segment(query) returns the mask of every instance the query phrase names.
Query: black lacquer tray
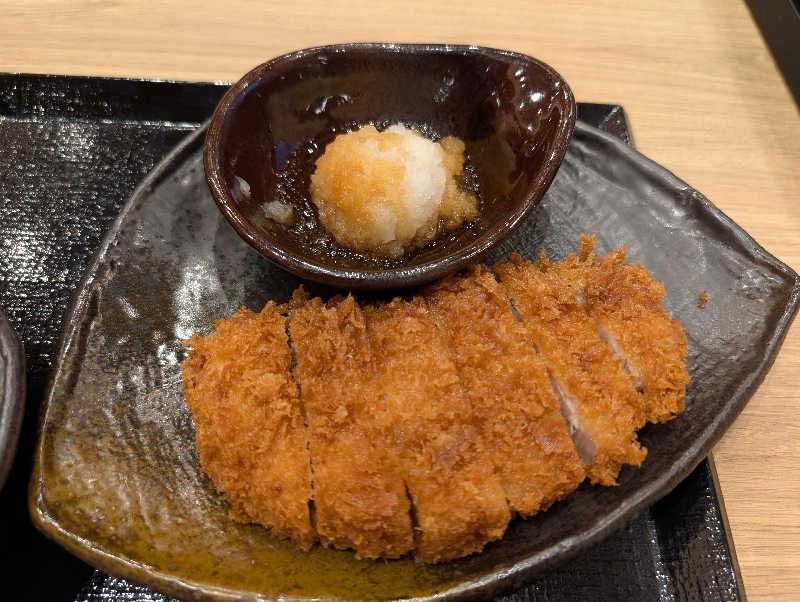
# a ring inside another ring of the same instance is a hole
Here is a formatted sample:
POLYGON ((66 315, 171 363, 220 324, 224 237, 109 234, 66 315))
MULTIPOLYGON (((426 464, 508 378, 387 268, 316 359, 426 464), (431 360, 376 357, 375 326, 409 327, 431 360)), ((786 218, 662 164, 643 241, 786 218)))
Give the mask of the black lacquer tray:
MULTIPOLYGON (((27 517, 26 488, 31 469, 37 412, 46 388, 66 307, 104 234, 133 188, 162 156, 209 115, 225 87, 220 85, 40 76, 0 75, 0 199, 2 203, 0 271, 0 302, 25 345, 28 356, 28 407, 17 457, 5 489, 0 495, 0 555, 6 576, 3 597, 16 600, 164 600, 163 596, 91 569, 36 532, 27 517)), ((704 462, 668 496, 605 541, 506 598, 510 600, 694 599, 733 600, 744 598, 711 464, 704 462)), ((581 104, 579 118, 629 141, 629 132, 620 106, 581 104)))

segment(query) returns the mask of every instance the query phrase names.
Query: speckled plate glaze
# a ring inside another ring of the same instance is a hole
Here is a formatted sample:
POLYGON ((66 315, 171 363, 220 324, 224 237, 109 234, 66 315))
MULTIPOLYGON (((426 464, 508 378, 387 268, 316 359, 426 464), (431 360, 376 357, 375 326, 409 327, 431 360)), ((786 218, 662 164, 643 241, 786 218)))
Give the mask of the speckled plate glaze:
POLYGON ((17 443, 19 439, 25 404, 25 374, 23 349, 13 329, 9 323, 4 313, 0 312, 0 489, 2 489, 14 459, 17 443))
MULTIPOLYGON (((275 541, 260 527, 237 525, 228 519, 226 505, 203 474, 192 446, 193 425, 181 393, 179 369, 184 353, 180 340, 195 331, 209 332, 211 320, 228 315, 242 304, 258 310, 268 299, 284 301, 301 281, 266 261, 238 237, 217 210, 205 186, 201 154, 204 129, 197 131, 176 148, 133 194, 107 236, 68 313, 53 384, 47 396, 30 493, 30 509, 37 527, 92 565, 184 599, 285 599, 486 598, 520 585, 603 538, 673 488, 702 459, 739 412, 763 378, 798 307, 800 284, 797 274, 771 256, 695 190, 612 136, 579 122, 562 165, 548 193, 531 218, 487 258, 493 262, 516 252, 534 259, 543 247, 557 260, 576 248, 579 232, 597 232, 600 251, 628 245, 631 260, 640 262, 667 286, 666 308, 682 321, 689 339, 690 383, 686 413, 669 424, 646 427, 639 436, 650 452, 642 468, 622 470, 618 488, 581 487, 571 497, 529 521, 513 520, 505 537, 475 556, 430 568, 405 560, 378 562, 354 559, 353 553, 316 548, 305 554, 288 542, 275 541), (696 305, 701 289, 710 299, 704 310, 696 305)), ((326 295, 330 290, 314 286, 311 292, 326 295)))

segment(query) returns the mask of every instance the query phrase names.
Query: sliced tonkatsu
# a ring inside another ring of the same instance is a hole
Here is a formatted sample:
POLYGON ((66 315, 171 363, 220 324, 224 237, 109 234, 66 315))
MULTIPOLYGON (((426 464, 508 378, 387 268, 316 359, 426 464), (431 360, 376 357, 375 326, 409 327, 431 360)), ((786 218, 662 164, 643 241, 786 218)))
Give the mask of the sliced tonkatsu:
POLYGON ((430 318, 424 300, 418 297, 410 301, 395 300, 390 303, 365 308, 369 334, 378 369, 378 400, 387 403, 392 412, 397 453, 408 490, 413 502, 418 537, 415 555, 418 560, 431 563, 460 557, 481 550, 488 542, 502 537, 511 516, 501 483, 481 438, 479 424, 482 420, 462 390, 458 373, 449 356, 447 345, 430 318))
POLYGON ((482 436, 501 481, 511 510, 526 516, 545 509, 575 489, 586 476, 572 442, 542 361, 533 348, 525 328, 513 315, 505 290, 484 266, 478 266, 464 277, 449 277, 428 288, 425 295, 432 318, 447 342, 461 382, 475 412, 484 417, 482 436))
POLYGON ((625 263, 625 249, 616 249, 601 259, 594 256, 595 237, 581 235, 580 253, 550 266, 564 279, 569 282, 595 322, 600 336, 621 360, 625 369, 633 376, 635 385, 644 397, 647 421, 662 422, 672 419, 685 408, 685 389, 690 379, 686 366, 687 340, 681 325, 666 312, 662 304, 665 293, 664 286, 640 265, 625 263))
POLYGON ((214 322, 216 332, 206 337, 193 336, 186 343, 192 349, 183 365, 184 394, 196 428, 196 445, 204 471, 210 476, 217 490, 225 494, 231 505, 233 519, 242 522, 256 522, 269 527, 276 536, 293 538, 304 549, 309 549, 316 539, 310 520, 308 502, 311 495, 311 478, 306 436, 296 384, 290 373, 291 356, 285 331, 285 318, 271 301, 257 314, 243 307, 228 319, 214 322))
POLYGON ((543 253, 537 265, 515 257, 490 269, 480 266, 430 285, 421 296, 360 307, 352 296, 310 300, 301 287, 285 307, 269 302, 259 314, 243 308, 228 319, 215 322, 215 333, 186 341, 191 350, 183 366, 184 393, 196 425, 196 447, 204 470, 230 503, 234 520, 263 524, 277 536, 293 538, 304 550, 316 543, 355 551, 357 556, 395 558, 411 553, 421 562, 436 563, 467 556, 502 536, 513 513, 532 516, 573 491, 586 475, 594 484, 615 485, 623 464, 639 465, 647 454, 635 434, 645 423, 669 420, 685 407, 687 342, 681 326, 663 308, 664 287, 641 266, 627 264, 623 248, 596 258, 593 237, 582 236, 580 252, 554 264, 543 253))
POLYGON ((578 302, 571 287, 554 271, 544 255, 537 265, 523 261, 515 254, 509 262, 496 265, 493 270, 505 287, 535 346, 541 354, 588 477, 594 483, 613 485, 623 464, 640 465, 647 452, 638 442, 635 431, 644 424, 644 402, 634 387, 632 378, 613 357, 612 352, 599 336, 593 321, 582 304, 578 302))
POLYGON ((410 504, 394 452, 392 421, 384 403, 374 392, 375 366, 365 325, 364 315, 352 296, 336 299, 326 305, 318 298, 309 300, 301 288, 295 294, 290 304, 289 331, 296 358, 295 375, 299 383, 308 426, 314 490, 315 524, 321 543, 338 548, 353 548, 359 556, 393 558, 409 553, 414 544, 410 513, 410 504))

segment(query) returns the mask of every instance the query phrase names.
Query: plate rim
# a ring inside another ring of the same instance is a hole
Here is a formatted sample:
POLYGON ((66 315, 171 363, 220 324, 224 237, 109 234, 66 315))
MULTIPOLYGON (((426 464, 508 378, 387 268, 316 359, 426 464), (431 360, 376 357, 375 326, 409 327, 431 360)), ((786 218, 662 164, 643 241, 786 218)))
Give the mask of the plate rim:
POLYGON ((0 366, 3 375, 2 388, 0 392, 0 490, 2 490, 13 466, 15 455, 21 432, 26 400, 25 358, 23 345, 4 313, 0 311, 0 366))
MULTIPOLYGON (((472 579, 466 578, 453 586, 429 596, 417 597, 412 600, 466 599, 480 596, 495 595, 521 585, 592 546, 629 522, 643 510, 666 495, 700 463, 743 409, 768 372, 800 306, 800 276, 789 266, 770 253, 706 197, 677 176, 613 135, 578 120, 573 134, 576 138, 588 135, 598 138, 654 177, 666 180, 670 185, 688 190, 703 212, 715 220, 752 259, 767 265, 793 283, 787 301, 766 344, 756 371, 738 384, 721 410, 705 427, 690 445, 679 454, 671 465, 674 469, 664 472, 659 478, 635 491, 615 510, 590 528, 558 542, 556 551, 551 546, 511 565, 504 570, 472 579)), ((44 409, 41 413, 28 496, 29 513, 37 529, 89 564, 134 582, 153 586, 169 595, 192 599, 237 600, 254 592, 229 589, 181 579, 137 561, 105 551, 64 528, 49 514, 41 496, 44 431, 51 410, 55 385, 61 377, 67 353, 75 342, 80 320, 91 307, 99 270, 114 244, 121 225, 145 195, 170 173, 171 168, 191 153, 202 152, 202 141, 209 124, 209 119, 184 138, 151 170, 130 195, 105 235, 70 301, 63 323, 54 364, 55 368, 44 398, 44 409)), ((307 601, 307 597, 281 596, 284 600, 307 601)), ((255 593, 257 600, 264 597, 255 593)))

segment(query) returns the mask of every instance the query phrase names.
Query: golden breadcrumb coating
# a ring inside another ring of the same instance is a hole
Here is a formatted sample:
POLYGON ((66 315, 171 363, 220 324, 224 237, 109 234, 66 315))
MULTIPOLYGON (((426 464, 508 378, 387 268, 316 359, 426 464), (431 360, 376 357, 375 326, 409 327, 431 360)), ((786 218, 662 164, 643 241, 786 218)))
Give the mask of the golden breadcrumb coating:
POLYGON ((301 287, 295 294, 290 304, 289 330, 296 357, 295 375, 299 383, 308 424, 313 478, 316 527, 321 543, 333 547, 354 549, 359 556, 392 558, 402 556, 411 550, 414 542, 410 516, 410 505, 393 451, 392 421, 384 404, 374 392, 374 364, 365 326, 364 315, 352 296, 332 300, 327 306, 318 298, 308 300, 301 287))
POLYGON ((612 352, 599 337, 593 322, 584 308, 577 301, 570 286, 558 276, 544 256, 537 265, 522 261, 518 255, 513 255, 510 262, 496 265, 493 269, 507 290, 533 341, 543 358, 565 413, 588 477, 594 483, 614 485, 622 464, 640 465, 647 452, 638 442, 635 431, 644 424, 644 405, 629 376, 613 358, 612 352))
POLYGON ((216 332, 206 337, 193 336, 187 342, 191 350, 183 365, 184 394, 196 428, 195 444, 204 470, 231 504, 233 519, 242 522, 256 522, 269 527, 276 536, 293 538, 304 549, 309 549, 316 539, 310 522, 308 501, 311 496, 310 469, 306 438, 296 384, 290 374, 291 357, 285 332, 285 320, 274 303, 270 302, 257 314, 243 307, 228 319, 215 321, 216 332))
MULTIPOLYGON (((352 296, 310 300, 301 286, 286 307, 269 302, 259 314, 243 308, 226 320, 215 321, 216 332, 206 337, 193 336, 186 344, 192 348, 183 366, 184 393, 196 426, 196 447, 204 470, 230 503, 234 520, 263 524, 279 537, 291 537, 305 550, 318 540, 325 546, 355 549, 357 556, 393 558, 412 552, 420 562, 441 562, 477 552, 504 533, 512 512, 531 516, 571 492, 586 475, 595 484, 614 485, 623 464, 639 465, 646 455, 635 434, 646 421, 666 421, 685 408, 687 341, 680 324, 663 309, 664 287, 641 266, 624 263, 624 248, 597 259, 592 237, 582 236, 580 252, 554 264, 544 254, 535 265, 516 256, 489 269, 478 265, 464 275, 450 277, 429 286, 423 296, 360 307, 352 296)), ((450 148, 451 172, 464 149, 459 140, 440 143, 450 148)))
POLYGON ((501 480, 511 510, 524 515, 531 515, 546 508, 575 489, 585 476, 541 359, 535 352, 524 326, 513 316, 505 290, 483 266, 476 266, 466 277, 449 277, 426 290, 426 298, 434 321, 448 343, 463 386, 469 397, 475 412, 484 418, 483 438, 501 480))
POLYGON ((665 293, 664 286, 640 265, 625 263, 625 248, 616 249, 601 259, 594 256, 595 237, 582 235, 580 253, 551 266, 560 276, 569 282, 583 299, 603 338, 623 363, 624 368, 634 377, 635 385, 644 397, 647 421, 656 423, 670 420, 685 409, 685 389, 690 377, 686 367, 687 340, 681 325, 666 312, 662 304, 665 293))
POLYGON ((432 563, 456 558, 480 551, 487 542, 501 538, 511 517, 501 484, 481 439, 479 424, 481 420, 462 391, 457 372, 443 340, 428 315, 424 300, 416 298, 409 302, 397 299, 386 305, 365 308, 369 333, 378 367, 379 396, 390 406, 393 416, 397 451, 406 484, 413 502, 419 536, 414 556, 420 561, 432 563))

